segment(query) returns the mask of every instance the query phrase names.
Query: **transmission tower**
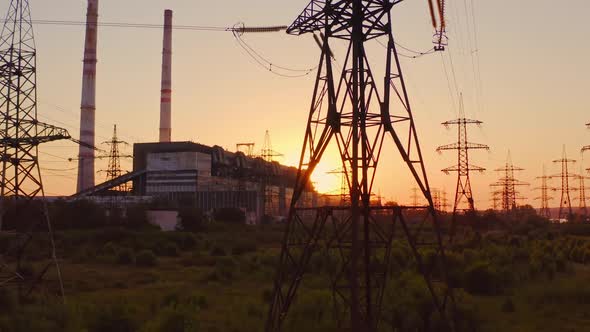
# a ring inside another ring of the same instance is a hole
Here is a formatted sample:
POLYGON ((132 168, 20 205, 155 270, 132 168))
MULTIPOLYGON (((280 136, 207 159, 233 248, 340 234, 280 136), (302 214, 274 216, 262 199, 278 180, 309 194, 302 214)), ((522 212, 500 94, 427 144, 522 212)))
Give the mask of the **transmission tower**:
MULTIPOLYGON (((114 124, 113 135, 111 140, 102 143, 110 146, 108 157, 108 168, 104 171, 106 174, 106 181, 110 181, 118 178, 123 175, 123 171, 120 162, 121 158, 134 158, 130 155, 121 155, 119 147, 121 145, 128 145, 128 143, 124 141, 119 140, 117 136, 117 128, 114 124)), ((122 184, 112 189, 118 192, 125 192, 129 191, 127 184, 122 184)))
POLYGON ((412 193, 410 197, 412 201, 412 206, 417 207, 419 206, 419 196, 418 191, 419 193, 419 188, 415 187, 414 186, 411 190, 412 193))
POLYGON ((440 154, 442 151, 453 150, 457 150, 457 164, 442 170, 446 175, 452 172, 458 173, 453 214, 460 212, 474 212, 475 210, 470 178, 470 171, 476 171, 483 172, 485 168, 469 164, 469 150, 489 150, 489 146, 482 144, 468 142, 467 125, 476 125, 480 126, 483 122, 465 118, 464 111, 462 94, 461 93, 459 112, 459 118, 441 123, 446 127, 456 125, 458 130, 458 139, 456 143, 440 146, 436 149, 440 154))
POLYGON ((549 190, 555 190, 555 188, 549 186, 547 181, 551 179, 551 177, 546 175, 546 170, 544 165, 543 168, 543 175, 535 179, 541 180, 541 186, 534 189, 536 190, 540 190, 541 194, 539 197, 535 198, 537 200, 541 200, 541 205, 540 209, 539 214, 549 219, 551 218, 551 213, 549 205, 549 200, 553 199, 549 194, 549 190))
POLYGON ((552 161, 555 163, 560 164, 561 168, 561 173, 557 175, 553 175, 552 178, 561 178, 561 189, 557 189, 561 192, 560 206, 558 216, 559 220, 565 219, 569 220, 573 213, 571 205, 570 192, 578 190, 575 188, 571 188, 569 183, 571 179, 576 177, 576 175, 569 172, 569 164, 572 164, 576 162, 576 160, 570 159, 567 158, 566 150, 564 145, 562 153, 562 158, 552 161))
POLYGON ((410 105, 392 32, 392 20, 391 9, 401 1, 363 0, 331 1, 327 0, 313 0, 288 29, 288 33, 299 35, 307 33, 323 32, 322 50, 305 134, 297 179, 295 185, 268 318, 265 331, 280 331, 298 291, 305 291, 306 287, 300 287, 311 257, 315 254, 329 255, 335 259, 335 271, 328 276, 333 298, 334 315, 340 331, 367 332, 377 331, 382 317, 381 305, 387 279, 397 277, 388 275, 391 246, 395 233, 405 237, 432 298, 433 312, 441 316, 441 322, 451 325, 451 320, 447 319, 454 305, 451 289, 446 281, 444 249, 410 105), (392 150, 382 150, 386 137, 391 138, 427 203, 426 207, 379 207, 371 204, 371 194, 381 152, 388 153, 392 150), (308 186, 310 177, 329 146, 337 146, 349 185, 350 207, 335 207, 300 208, 298 204, 308 186), (380 37, 387 37, 387 50, 384 56, 385 72, 374 76, 364 43, 380 37), (346 43, 348 47, 340 74, 334 72, 330 43, 346 43), (426 268, 422 254, 426 248, 431 248, 440 264, 437 268, 426 268), (384 221, 377 218, 383 210, 389 211, 384 221), (425 228, 432 236, 426 238, 425 228), (432 227, 420 227, 429 222, 432 227))
POLYGON ((442 201, 441 210, 442 212, 446 212, 449 210, 450 206, 449 201, 448 203, 447 192, 445 189, 443 189, 442 194, 442 201))
POLYGON ((340 205, 344 205, 347 203, 348 199, 348 185, 347 181, 346 172, 341 168, 337 168, 326 173, 334 175, 339 176, 340 182, 340 186, 338 195, 340 196, 340 205))
POLYGON ((441 192, 439 189, 435 188, 431 188, 431 190, 433 194, 433 201, 434 207, 436 211, 442 211, 442 203, 441 192))
POLYGON ((582 174, 576 175, 579 185, 578 190, 578 194, 579 208, 578 213, 585 217, 588 216, 588 211, 586 201, 585 190, 586 192, 587 187, 585 187, 585 180, 589 178, 583 174, 583 172, 580 173, 582 174))
POLYGON ((237 143, 236 146, 236 150, 243 153, 247 156, 250 157, 254 157, 254 151, 255 143, 237 143))
POLYGON ((523 171, 524 169, 519 167, 515 167, 512 163, 510 152, 509 152, 505 166, 494 170, 502 174, 499 180, 491 185, 493 187, 499 188, 501 207, 503 211, 507 213, 513 210, 517 207, 517 200, 525 198, 520 196, 516 188, 520 186, 528 186, 529 184, 516 179, 514 173, 517 171, 523 171))
POLYGON ((64 291, 46 202, 38 158, 38 146, 42 143, 71 138, 66 130, 37 121, 36 52, 29 2, 25 0, 13 0, 9 2, 8 11, 0 38, 0 96, 1 100, 0 107, 1 121, 0 128, 0 159, 2 166, 0 189, 1 193, 0 206, 0 230, 5 236, 0 257, 0 287, 16 286, 21 299, 30 297, 33 292, 43 291, 63 297, 64 291), (24 273, 23 268, 31 254, 43 259, 35 262, 44 264, 32 273, 24 273), (49 243, 49 248, 44 252, 37 247, 33 253, 30 244, 38 239, 38 244, 49 243), (57 280, 48 280, 51 269, 55 269, 57 280))
POLYGON ((502 191, 500 190, 496 190, 492 192, 492 196, 490 200, 492 201, 492 208, 494 211, 498 211, 500 209, 502 198, 502 191))
POLYGON ((277 175, 273 166, 274 158, 283 156, 282 154, 273 150, 269 132, 267 129, 265 133, 264 143, 261 152, 261 156, 266 163, 264 167, 263 191, 264 193, 264 215, 278 215, 278 193, 272 185, 272 179, 277 175))

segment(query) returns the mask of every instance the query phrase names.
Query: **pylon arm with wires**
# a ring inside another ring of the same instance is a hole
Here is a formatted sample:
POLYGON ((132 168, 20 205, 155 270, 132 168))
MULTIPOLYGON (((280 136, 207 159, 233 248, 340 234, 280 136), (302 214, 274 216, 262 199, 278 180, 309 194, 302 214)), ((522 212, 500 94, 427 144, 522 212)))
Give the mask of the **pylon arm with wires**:
POLYGON ((471 124, 475 124, 479 126, 479 125, 483 124, 483 122, 479 120, 476 120, 462 118, 456 119, 440 123, 446 127, 448 127, 451 125, 471 124))
MULTIPOLYGON (((448 174, 451 172, 462 172, 463 170, 463 168, 461 168, 457 165, 452 165, 454 166, 451 166, 441 170, 443 173, 448 174)), ((486 169, 482 167, 470 164, 468 166, 470 171, 473 171, 484 172, 486 169)))
POLYGON ((21 144, 34 145, 60 140, 69 140, 80 145, 99 151, 101 150, 89 144, 80 141, 72 137, 66 129, 41 122, 37 121, 23 120, 19 123, 26 128, 32 128, 36 127, 37 132, 37 136, 15 138, 5 135, 5 131, 0 132, 1 136, 0 143, 3 145, 12 146, 16 146, 21 144))
POLYGON ((484 144, 474 143, 466 143, 464 146, 457 143, 451 143, 453 144, 449 144, 441 146, 436 149, 437 152, 440 152, 446 150, 470 149, 480 149, 489 150, 488 146, 484 144))

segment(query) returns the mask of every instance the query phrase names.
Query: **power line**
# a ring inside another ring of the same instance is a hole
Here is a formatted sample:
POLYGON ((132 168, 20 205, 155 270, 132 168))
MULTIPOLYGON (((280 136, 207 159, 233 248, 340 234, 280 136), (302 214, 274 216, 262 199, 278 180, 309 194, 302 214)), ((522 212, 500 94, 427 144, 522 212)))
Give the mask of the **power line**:
POLYGON ((306 76, 313 72, 317 67, 306 69, 295 69, 275 64, 263 56, 255 50, 247 43, 241 38, 241 34, 235 30, 233 34, 237 43, 248 56, 253 60, 262 68, 278 76, 289 78, 297 78, 306 76), (298 74, 288 74, 280 73, 274 69, 276 68, 283 71, 290 72, 294 72, 298 74))

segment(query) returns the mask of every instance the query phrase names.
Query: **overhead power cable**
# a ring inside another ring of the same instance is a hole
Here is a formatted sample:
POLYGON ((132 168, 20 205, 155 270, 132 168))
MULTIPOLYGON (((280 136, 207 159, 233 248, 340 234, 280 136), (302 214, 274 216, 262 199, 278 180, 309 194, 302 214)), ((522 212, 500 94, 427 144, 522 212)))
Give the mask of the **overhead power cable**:
MULTIPOLYGON (((276 32, 286 30, 288 26, 247 27, 242 25, 230 27, 212 26, 186 25, 173 25, 172 28, 178 30, 208 31, 221 32, 230 32, 237 31, 240 33, 257 33, 276 32)), ((96 22, 99 27, 129 28, 152 29, 162 29, 165 27, 161 24, 140 23, 118 22, 96 22)), ((82 21, 60 20, 32 20, 33 25, 48 25, 71 26, 85 26, 89 23, 82 21)), ((12 20, 1 19, 0 23, 16 23, 12 20)))
POLYGON ((257 64, 262 68, 270 72, 275 75, 288 78, 297 78, 306 76, 313 72, 318 68, 316 67, 305 69, 299 69, 291 68, 274 63, 262 55, 247 43, 246 43, 242 37, 242 32, 246 28, 241 28, 238 23, 233 29, 233 34, 237 43, 248 56, 257 64))

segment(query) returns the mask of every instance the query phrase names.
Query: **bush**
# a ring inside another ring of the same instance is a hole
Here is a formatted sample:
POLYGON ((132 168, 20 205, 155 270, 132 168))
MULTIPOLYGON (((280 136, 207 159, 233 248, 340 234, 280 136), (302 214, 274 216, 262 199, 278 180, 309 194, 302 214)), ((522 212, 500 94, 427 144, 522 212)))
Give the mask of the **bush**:
POLYGON ((118 252, 119 248, 114 243, 110 242, 108 242, 103 246, 102 251, 103 254, 109 256, 116 256, 118 252))
POLYGON ((213 256, 226 256, 226 253, 224 249, 218 246, 214 246, 212 250, 210 251, 210 255, 213 256))
POLYGON ((202 211, 202 210, 194 208, 186 208, 179 211, 179 218, 180 220, 177 226, 177 230, 189 232, 197 232, 202 230, 205 219, 206 219, 202 211))
POLYGON ((245 223, 246 219, 245 213, 241 209, 237 208, 223 208, 217 209, 214 213, 214 219, 217 221, 232 223, 245 223))
POLYGON ((508 298, 503 302, 501 310, 506 313, 511 313, 515 311, 515 306, 511 298, 508 298))
POLYGON ((4 287, 0 288, 0 310, 4 313, 9 313, 13 311, 17 304, 17 299, 16 294, 15 294, 10 290, 4 287))
POLYGON ((149 267, 155 266, 157 263, 157 258, 151 250, 143 250, 138 254, 136 258, 136 262, 138 266, 149 267))
POLYGON ((197 321, 191 313, 191 311, 183 308, 168 307, 161 311, 149 328, 145 329, 149 332, 197 332, 197 321))
POLYGON ((252 241, 248 242, 244 241, 237 244, 237 245, 232 248, 232 255, 240 255, 251 252, 256 252, 257 248, 256 243, 252 241))
POLYGON ((497 293, 498 289, 498 280, 499 276, 489 263, 485 262, 476 262, 467 268, 465 272, 465 289, 472 294, 483 295, 492 295, 497 293))
POLYGON ((134 264, 135 260, 134 254, 132 250, 128 248, 123 248, 118 252, 116 260, 118 264, 127 265, 134 264))
POLYGON ((90 324, 89 328, 89 332, 136 332, 139 326, 138 322, 134 319, 132 311, 134 311, 128 306, 120 304, 116 305, 105 306, 100 308, 94 319, 90 324))
POLYGON ((159 251, 161 255, 171 257, 175 257, 179 256, 179 249, 177 245, 176 244, 171 242, 167 242, 161 247, 159 251))

